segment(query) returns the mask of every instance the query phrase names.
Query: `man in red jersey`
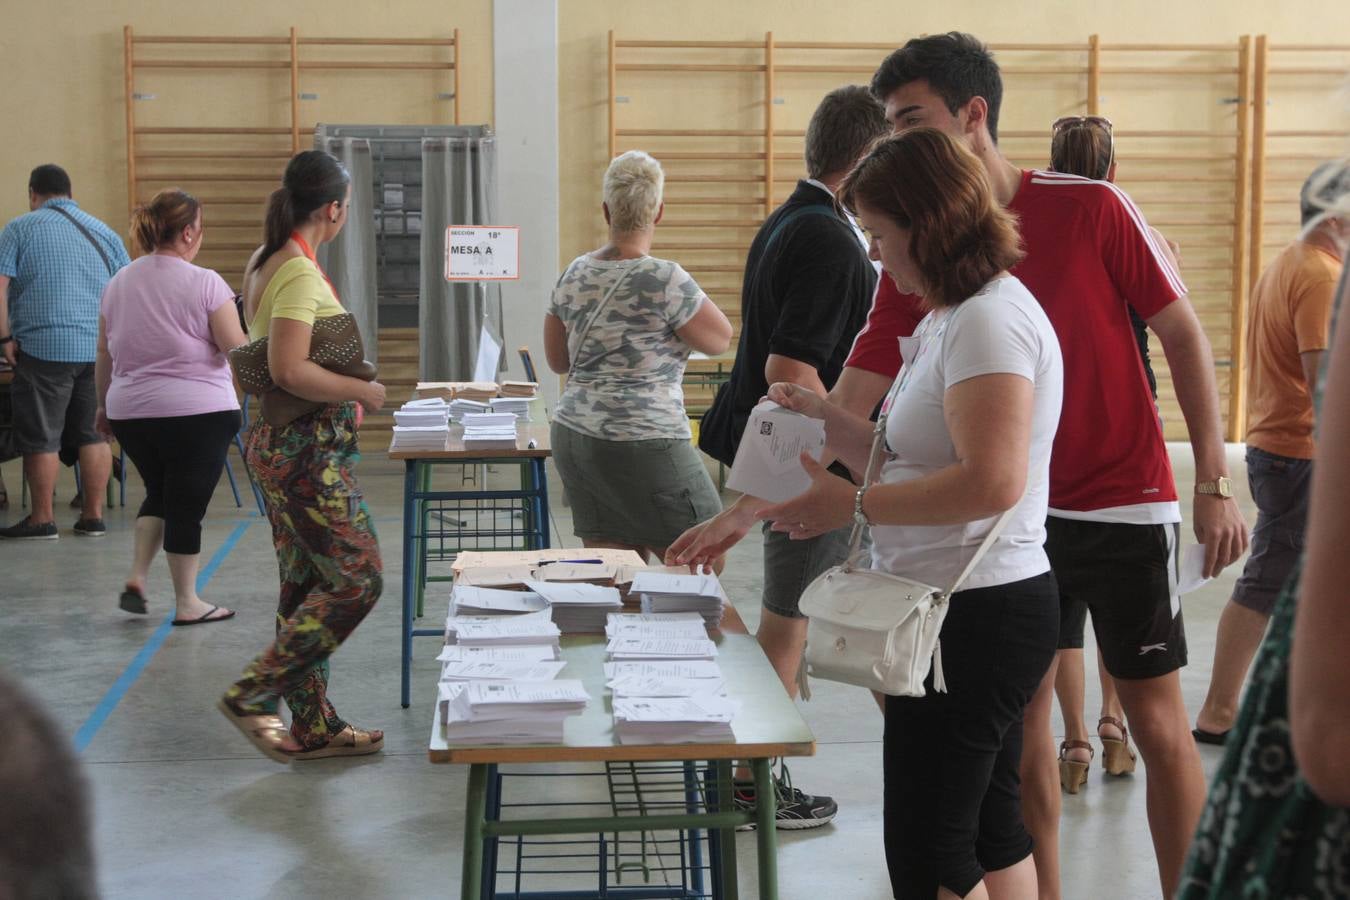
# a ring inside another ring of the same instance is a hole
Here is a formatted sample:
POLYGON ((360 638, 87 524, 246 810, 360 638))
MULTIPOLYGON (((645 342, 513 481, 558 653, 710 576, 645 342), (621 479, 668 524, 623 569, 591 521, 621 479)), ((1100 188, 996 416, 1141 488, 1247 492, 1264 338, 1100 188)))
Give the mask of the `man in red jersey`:
MULTIPOLYGON (((998 201, 1017 213, 1028 257, 1012 271, 1040 301, 1060 336, 1065 368, 1064 409, 1051 463, 1051 493, 1046 546, 1064 598, 1079 598, 1090 607, 1108 671, 1114 676, 1148 771, 1147 805, 1163 893, 1172 896, 1204 801, 1205 782, 1182 698, 1178 671, 1187 659, 1175 574, 1181 512, 1172 472, 1128 316, 1131 305, 1160 339, 1193 446, 1197 481, 1191 516, 1198 541, 1206 547, 1205 575, 1215 574, 1246 552, 1247 528, 1229 490, 1212 353, 1180 279, 1127 195, 1109 183, 1016 168, 997 148, 997 128, 1002 92, 1000 71, 987 47, 970 35, 951 33, 912 40, 883 61, 871 84, 896 132, 919 126, 936 127, 961 140, 984 161, 998 201)), ((1059 897, 1057 838, 1059 791, 1050 723, 1053 665, 1027 712, 1023 779, 1024 817, 1037 843, 1036 858, 1041 897, 1059 897)), ((896 328, 912 305, 879 296, 835 393, 847 392, 850 404, 865 407, 880 396, 900 366, 896 328)))

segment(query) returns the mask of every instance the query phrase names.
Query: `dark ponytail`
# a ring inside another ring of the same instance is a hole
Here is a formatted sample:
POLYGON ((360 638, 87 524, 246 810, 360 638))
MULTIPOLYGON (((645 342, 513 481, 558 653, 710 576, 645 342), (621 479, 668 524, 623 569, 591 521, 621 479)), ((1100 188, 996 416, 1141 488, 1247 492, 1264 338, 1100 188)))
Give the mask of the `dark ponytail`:
POLYGON ((290 161, 284 173, 282 186, 270 195, 266 211, 264 244, 254 263, 254 270, 259 269, 270 257, 284 246, 297 226, 309 220, 315 211, 330 203, 344 201, 351 178, 344 166, 331 154, 316 149, 297 153, 290 161))

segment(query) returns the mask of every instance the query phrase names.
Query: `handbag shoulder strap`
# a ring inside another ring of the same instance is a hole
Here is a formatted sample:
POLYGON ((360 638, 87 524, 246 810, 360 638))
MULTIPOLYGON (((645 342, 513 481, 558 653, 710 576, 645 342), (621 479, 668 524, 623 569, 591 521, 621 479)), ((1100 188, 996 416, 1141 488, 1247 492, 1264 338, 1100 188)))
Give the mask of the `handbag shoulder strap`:
MULTIPOLYGON (((864 487, 873 485, 878 475, 878 465, 885 436, 886 424, 889 417, 889 410, 900 382, 898 378, 883 402, 883 411, 878 417, 874 430, 874 435, 863 483, 864 487)), ((1020 503, 1020 497, 1019 501, 1000 515, 969 562, 944 595, 948 596, 954 594, 974 570, 992 546, 1011 518, 1020 503)), ((855 558, 860 553, 862 532, 867 523, 861 513, 854 516, 853 528, 850 537, 850 546, 847 567, 854 567, 858 562, 855 558)))
POLYGON ((101 258, 110 277, 116 273, 106 252, 87 228, 66 210, 58 206, 53 205, 46 208, 59 213, 74 225, 88 242, 93 246, 101 258))
POLYGON ((590 317, 579 332, 576 350, 571 361, 567 377, 570 380, 576 370, 580 354, 590 330, 608 305, 620 286, 625 282, 636 266, 636 260, 635 264, 625 268, 603 297, 590 317))

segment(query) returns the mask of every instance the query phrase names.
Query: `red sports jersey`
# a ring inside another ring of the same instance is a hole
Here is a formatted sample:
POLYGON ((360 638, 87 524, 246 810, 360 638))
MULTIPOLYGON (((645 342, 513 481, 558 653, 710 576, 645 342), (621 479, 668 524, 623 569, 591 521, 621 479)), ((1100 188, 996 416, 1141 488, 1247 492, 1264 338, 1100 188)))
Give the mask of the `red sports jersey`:
POLYGON ((879 280, 866 324, 855 338, 846 366, 877 373, 893 379, 900 365, 898 338, 911 336, 927 312, 920 297, 900 292, 889 275, 883 273, 879 280))
MULTIPOLYGON (((1056 173, 1027 170, 1008 209, 1017 216, 1027 258, 1012 270, 1043 306, 1060 339, 1064 364, 1064 403, 1051 461, 1050 509, 1083 512, 1144 504, 1176 502, 1177 494, 1159 420, 1150 393, 1127 310, 1129 304, 1146 320, 1186 293, 1185 285, 1153 239, 1142 215, 1125 193, 1109 183, 1056 173)), ((855 342, 848 364, 892 377, 900 367, 896 338, 913 330, 906 320, 918 298, 902 298, 886 277, 890 293, 879 290, 868 323, 855 342)))

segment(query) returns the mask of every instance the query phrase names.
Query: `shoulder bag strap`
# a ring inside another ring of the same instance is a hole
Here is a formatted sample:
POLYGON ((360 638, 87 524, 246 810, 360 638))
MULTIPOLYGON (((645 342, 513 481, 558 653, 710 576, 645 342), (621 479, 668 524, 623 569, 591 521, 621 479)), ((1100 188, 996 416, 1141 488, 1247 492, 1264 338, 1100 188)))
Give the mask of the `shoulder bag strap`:
POLYGON ((603 312, 618 289, 626 280, 636 266, 636 260, 634 265, 627 267, 607 292, 581 330, 578 334, 578 340, 575 353, 569 367, 567 378, 570 380, 576 370, 580 353, 591 328, 603 312))
MULTIPOLYGON (((900 381, 898 377, 883 403, 883 411, 878 417, 874 430, 874 437, 863 482, 864 487, 873 485, 878 475, 879 462, 890 408, 900 381)), ((1008 523, 1020 502, 1020 497, 1019 501, 1000 515, 968 564, 944 595, 951 596, 974 570, 1008 523)), ((847 567, 855 567, 859 562, 856 558, 860 551, 863 529, 867 524, 861 513, 854 516, 847 567)))
POLYGON ((87 228, 66 210, 58 206, 50 206, 45 207, 60 214, 73 224, 98 253, 104 264, 110 277, 116 273, 106 252, 87 228))

